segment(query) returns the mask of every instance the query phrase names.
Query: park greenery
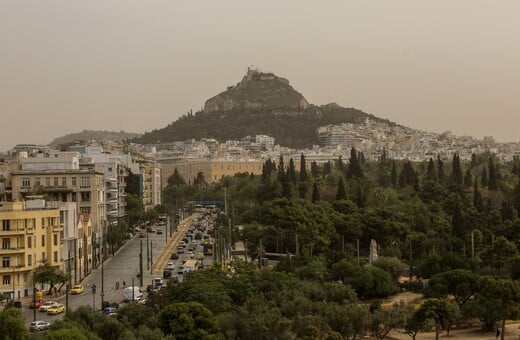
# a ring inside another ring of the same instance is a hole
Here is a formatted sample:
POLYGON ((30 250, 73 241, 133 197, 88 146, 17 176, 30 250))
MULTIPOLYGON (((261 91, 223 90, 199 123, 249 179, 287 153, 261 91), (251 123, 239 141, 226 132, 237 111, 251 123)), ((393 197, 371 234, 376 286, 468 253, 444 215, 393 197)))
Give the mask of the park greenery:
MULTIPOLYGON (((54 323, 43 339, 356 339, 369 334, 381 340, 397 329, 413 338, 422 332, 434 332, 436 338, 456 327, 471 324, 493 333, 499 328, 502 338, 506 335, 505 322, 520 318, 520 217, 520 159, 505 163, 489 153, 474 155, 470 162, 462 162, 456 153, 450 161, 438 158, 419 163, 391 160, 383 152, 378 162, 367 162, 363 154, 352 149, 350 159, 323 164, 308 163, 302 154, 300 161, 304 166, 296 170, 293 160, 281 159, 265 161, 262 175, 238 174, 208 185, 201 173, 187 182, 175 171, 163 193, 165 203, 161 211, 176 211, 192 200, 209 200, 224 201, 224 190, 228 204, 226 216, 220 216, 218 230, 225 238, 247 243, 247 260, 242 256, 219 266, 188 273, 182 283, 162 289, 144 304, 129 304, 121 308, 116 316, 105 316, 85 305, 68 314, 64 321, 54 323), (421 293, 419 300, 407 301, 392 298, 402 291, 421 293), (377 241, 378 259, 368 263, 371 240, 377 241), (281 254, 279 260, 260 264, 258 259, 269 253, 281 254), (228 218, 232 223, 231 232, 227 227, 228 218)), ((12 320, 14 314, 7 307, 0 316, 0 327, 6 327, 3 320, 12 320)))

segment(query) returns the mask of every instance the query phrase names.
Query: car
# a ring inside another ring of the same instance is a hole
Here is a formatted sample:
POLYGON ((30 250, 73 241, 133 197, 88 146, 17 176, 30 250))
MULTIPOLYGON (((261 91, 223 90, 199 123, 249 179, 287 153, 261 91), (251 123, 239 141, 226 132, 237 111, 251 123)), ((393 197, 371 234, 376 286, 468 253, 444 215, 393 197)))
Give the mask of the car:
POLYGON ((49 329, 50 325, 50 323, 49 322, 38 320, 40 321, 35 321, 30 323, 29 329, 34 332, 37 331, 41 331, 49 329))
POLYGON ((56 315, 65 312, 65 305, 63 304, 57 304, 53 306, 52 306, 47 309, 47 315, 56 315))
POLYGON ((71 290, 71 294, 75 295, 83 293, 84 289, 85 289, 84 286, 80 285, 74 285, 71 290))
POLYGON ((156 234, 161 235, 163 234, 163 231, 159 229, 156 231, 156 234))
POLYGON ((162 286, 163 282, 163 279, 161 277, 157 277, 153 279, 152 278, 152 283, 155 287, 159 287, 162 286))
POLYGON ((146 291, 149 293, 153 291, 154 291, 155 288, 154 285, 150 285, 152 284, 148 285, 147 286, 146 291))
POLYGON ((177 249, 177 253, 180 254, 184 254, 184 252, 185 252, 183 247, 178 247, 177 249))
POLYGON ((184 272, 184 267, 182 264, 178 266, 178 274, 183 274, 184 272))
POLYGON ((34 309, 41 307, 43 305, 43 301, 42 300, 38 300, 36 301, 31 301, 29 305, 29 308, 34 309))
POLYGON ((170 258, 173 259, 179 259, 179 257, 178 253, 174 252, 172 253, 170 258))
POLYGON ((59 304, 55 301, 46 301, 39 307, 39 311, 42 312, 47 312, 48 308, 52 307, 53 306, 59 304))
POLYGON ((153 233, 154 231, 154 229, 150 227, 147 227, 146 231, 149 233, 153 233))
POLYGON ((197 259, 200 260, 204 260, 205 257, 203 252, 199 252, 198 254, 197 252, 197 259))
POLYGON ((140 238, 145 238, 146 237, 146 233, 144 232, 140 232, 139 235, 140 238))
POLYGON ((194 255, 193 251, 188 251, 188 253, 187 254, 190 259, 193 259, 195 255, 194 255))
POLYGON ((173 261, 169 261, 167 264, 166 269, 169 270, 175 270, 175 265, 173 261))

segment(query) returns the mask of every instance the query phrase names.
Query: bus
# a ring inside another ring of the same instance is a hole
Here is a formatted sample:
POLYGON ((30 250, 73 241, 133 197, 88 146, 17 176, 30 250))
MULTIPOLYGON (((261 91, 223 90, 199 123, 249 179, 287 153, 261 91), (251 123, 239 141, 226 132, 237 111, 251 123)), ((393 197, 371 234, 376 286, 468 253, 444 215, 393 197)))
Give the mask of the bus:
POLYGON ((203 241, 203 251, 204 255, 212 255, 213 253, 213 243, 211 240, 207 239, 203 241))

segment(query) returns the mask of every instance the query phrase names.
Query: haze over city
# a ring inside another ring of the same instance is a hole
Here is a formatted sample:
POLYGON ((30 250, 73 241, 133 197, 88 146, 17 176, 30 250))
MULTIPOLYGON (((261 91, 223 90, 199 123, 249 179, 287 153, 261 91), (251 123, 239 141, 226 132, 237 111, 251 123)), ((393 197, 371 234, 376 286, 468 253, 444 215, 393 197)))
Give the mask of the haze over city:
POLYGON ((273 1, 251 2, 227 1, 197 3, 161 1, 121 1, 0 1, 0 99, 3 122, 0 137, 0 150, 6 150, 19 143, 47 143, 56 137, 86 129, 143 132, 164 127, 191 109, 195 111, 204 106, 204 101, 238 82, 251 65, 284 77, 313 104, 337 103, 346 107, 353 107, 412 128, 437 132, 450 130, 459 135, 493 136, 499 141, 518 141, 519 109, 518 90, 520 47, 517 41, 520 34, 520 24, 517 19, 520 5, 517 1, 490 2, 473 0, 432 2, 400 1, 359 2, 273 1))

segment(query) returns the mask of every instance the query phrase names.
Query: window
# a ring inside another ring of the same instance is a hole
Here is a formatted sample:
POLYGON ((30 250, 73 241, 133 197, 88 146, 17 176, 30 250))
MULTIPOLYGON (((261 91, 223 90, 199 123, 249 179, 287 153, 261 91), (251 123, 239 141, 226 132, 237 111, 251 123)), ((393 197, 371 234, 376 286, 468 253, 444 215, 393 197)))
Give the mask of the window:
POLYGON ((71 182, 72 186, 76 186, 77 184, 77 179, 76 177, 72 177, 71 180, 71 182))
POLYGON ((90 192, 82 192, 80 193, 81 197, 81 201, 90 201, 90 192))
POLYGON ((27 239, 27 244, 28 248, 32 248, 32 238, 30 235, 27 239))
POLYGON ((112 172, 112 167, 109 167, 108 170, 110 172, 112 172))
POLYGON ((50 177, 45 177, 45 185, 46 187, 50 187, 50 177))
POLYGON ((22 178, 22 187, 26 187, 24 188, 30 187, 30 178, 22 178))
POLYGON ((90 207, 81 207, 80 210, 81 213, 90 213, 91 209, 90 211, 90 207))
POLYGON ((10 257, 6 256, 4 258, 3 256, 2 263, 2 267, 5 268, 9 268, 10 266, 10 257))
POLYGON ((90 185, 90 178, 85 176, 84 176, 82 177, 81 178, 81 182, 80 186, 83 187, 89 187, 90 185))
POLYGON ((58 262, 58 252, 56 251, 54 251, 53 258, 54 256, 54 261, 55 263, 58 262))
POLYGON ((53 183, 54 187, 58 187, 58 182, 59 178, 58 177, 54 177, 53 179, 53 183))
POLYGON ((40 261, 45 262, 46 262, 45 252, 42 252, 42 260, 40 261))
POLYGON ((41 240, 42 238, 41 245, 43 247, 45 247, 45 235, 42 235, 41 240))
POLYGON ((53 245, 56 246, 58 245, 58 234, 54 234, 53 237, 53 245))
POLYGON ((45 228, 45 218, 43 217, 42 216, 41 221, 42 228, 45 228))
POLYGON ((10 285, 11 283, 11 276, 9 275, 3 275, 3 285, 10 285))
POLYGON ((68 186, 67 185, 67 179, 66 177, 62 177, 61 179, 62 181, 61 185, 64 187, 68 186))
POLYGON ((35 186, 41 186, 41 179, 40 177, 36 177, 35 180, 35 186))
POLYGON ((10 231, 10 220, 2 220, 2 230, 5 231, 10 231))
POLYGON ((3 238, 2 241, 2 249, 10 249, 10 238, 3 238))
POLYGON ((71 197, 71 201, 74 202, 78 201, 77 200, 77 196, 76 193, 72 193, 71 197))
POLYGON ((28 266, 32 266, 32 255, 28 255, 27 261, 28 265, 28 266))

